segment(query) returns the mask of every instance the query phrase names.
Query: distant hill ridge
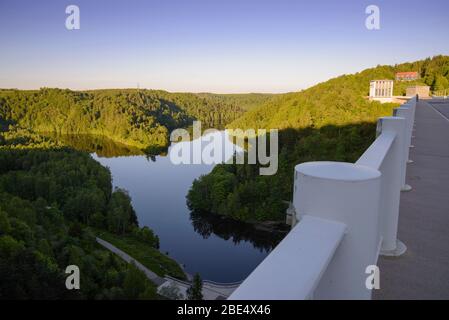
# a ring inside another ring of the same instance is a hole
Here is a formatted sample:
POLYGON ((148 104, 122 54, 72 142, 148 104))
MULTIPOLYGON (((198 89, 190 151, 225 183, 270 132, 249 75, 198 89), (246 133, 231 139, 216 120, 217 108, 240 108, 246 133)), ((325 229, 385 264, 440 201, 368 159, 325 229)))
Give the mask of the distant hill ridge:
POLYGON ((113 89, 78 91, 44 88, 40 90, 26 90, 0 89, 0 131, 12 126, 16 130, 27 130, 35 133, 46 132, 62 134, 90 134, 103 135, 121 143, 143 149, 168 146, 169 132, 175 128, 191 126, 193 120, 203 121, 203 128, 212 127, 220 129, 226 126, 236 128, 319 128, 327 124, 340 125, 356 122, 373 121, 391 107, 369 102, 364 98, 368 93, 370 79, 394 79, 397 71, 419 71, 421 79, 413 82, 395 82, 395 95, 402 95, 409 84, 420 83, 430 85, 434 91, 449 88, 449 56, 438 56, 424 60, 392 66, 379 66, 351 75, 344 75, 319 84, 303 91, 283 94, 256 94, 172 93, 160 90, 132 89, 113 89))
POLYGON ((293 128, 318 127, 328 124, 334 124, 339 125, 351 122, 375 120, 384 108, 377 103, 371 103, 365 99, 369 92, 369 81, 379 79, 395 79, 396 72, 411 71, 418 71, 421 77, 419 80, 411 82, 394 82, 394 95, 405 95, 406 87, 415 84, 422 84, 429 85, 433 91, 449 88, 449 56, 438 56, 423 60, 391 66, 378 66, 355 74, 339 76, 300 92, 289 93, 275 96, 264 104, 252 109, 240 118, 231 123, 228 127, 239 128, 293 128))
POLYGON ((61 134, 91 134, 104 135, 116 141, 144 149, 150 146, 167 146, 169 132, 175 128, 191 126, 193 120, 201 120, 204 127, 215 127, 220 128, 242 115, 244 111, 235 101, 231 103, 213 96, 201 96, 190 93, 173 93, 157 90, 120 89, 77 91, 73 91, 65 89, 56 89, 44 88, 40 90, 0 90, 0 118, 3 123, 7 122, 34 132, 51 132, 61 134))
POLYGON ((292 198, 294 166, 302 162, 326 160, 354 162, 374 140, 376 122, 379 117, 391 115, 396 104, 383 104, 367 101, 370 80, 381 79, 394 79, 397 71, 419 71, 421 79, 415 82, 395 82, 395 95, 405 94, 405 88, 414 83, 429 84, 433 90, 445 86, 449 78, 449 56, 438 56, 424 60, 392 66, 380 66, 350 75, 344 75, 319 84, 303 91, 274 96, 263 104, 250 110, 229 125, 230 128, 279 129, 279 165, 277 173, 271 176, 259 176, 259 165, 243 165, 229 164, 216 166, 211 173, 195 180, 187 196, 189 208, 197 214, 213 214, 247 222, 285 221, 285 211, 292 198))

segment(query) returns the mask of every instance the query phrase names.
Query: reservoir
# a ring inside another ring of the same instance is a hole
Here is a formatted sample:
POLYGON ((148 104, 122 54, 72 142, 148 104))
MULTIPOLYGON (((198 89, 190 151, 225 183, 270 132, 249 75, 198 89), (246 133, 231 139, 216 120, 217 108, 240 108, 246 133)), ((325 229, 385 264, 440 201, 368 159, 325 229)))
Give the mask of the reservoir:
MULTIPOLYGON (((113 186, 125 189, 129 192, 140 226, 148 226, 159 236, 161 252, 166 253, 181 264, 189 274, 200 273, 203 279, 219 282, 235 282, 243 280, 267 255, 279 239, 267 232, 258 231, 250 225, 217 217, 192 214, 186 204, 186 195, 194 179, 210 172, 215 164, 174 164, 170 159, 170 153, 175 151, 180 144, 192 144, 192 141, 172 144, 164 154, 149 157, 130 147, 118 144, 102 137, 80 136, 66 136, 66 143, 83 150, 90 152, 93 158, 110 169, 113 179, 113 186)), ((211 134, 221 135, 222 148, 232 151, 233 143, 229 140, 226 130, 211 134)), ((214 143, 221 139, 213 139, 214 143)))

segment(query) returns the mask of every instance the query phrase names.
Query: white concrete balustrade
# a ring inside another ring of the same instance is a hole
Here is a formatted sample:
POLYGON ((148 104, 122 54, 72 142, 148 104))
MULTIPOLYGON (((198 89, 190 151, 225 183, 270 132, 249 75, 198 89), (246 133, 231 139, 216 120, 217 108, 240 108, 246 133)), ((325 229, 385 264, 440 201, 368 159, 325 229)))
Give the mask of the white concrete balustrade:
POLYGON ((367 288, 367 266, 376 265, 379 255, 399 256, 405 252, 406 246, 397 237, 400 197, 401 191, 408 191, 412 187, 405 185, 406 169, 408 164, 417 98, 412 98, 406 104, 394 110, 394 116, 379 118, 376 139, 355 164, 338 162, 312 162, 300 164, 295 167, 293 202, 298 222, 284 239, 248 277, 229 298, 233 300, 268 299, 371 299, 371 289, 367 288))

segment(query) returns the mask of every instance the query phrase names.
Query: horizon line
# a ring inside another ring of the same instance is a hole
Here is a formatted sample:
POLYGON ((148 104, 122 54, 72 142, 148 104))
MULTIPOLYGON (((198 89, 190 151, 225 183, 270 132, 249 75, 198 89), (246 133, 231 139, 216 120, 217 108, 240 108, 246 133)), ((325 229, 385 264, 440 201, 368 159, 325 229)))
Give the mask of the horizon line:
POLYGON ((440 56, 444 57, 449 55, 445 53, 437 53, 439 54, 427 55, 416 60, 410 60, 386 64, 374 64, 358 70, 347 73, 341 73, 319 81, 306 85, 302 88, 297 88, 292 90, 272 91, 270 92, 264 91, 208 91, 202 90, 198 91, 194 90, 190 91, 186 90, 172 90, 157 88, 139 87, 139 82, 136 81, 137 87, 108 87, 82 88, 77 89, 66 87, 41 86, 38 88, 22 88, 18 87, 0 88, 0 90, 11 90, 34 91, 38 91, 44 88, 76 91, 80 92, 85 91, 114 90, 141 90, 164 91, 170 93, 180 93, 203 94, 207 93, 212 94, 228 95, 235 94, 267 94, 276 95, 300 92, 311 88, 317 85, 342 76, 350 75, 354 75, 367 70, 382 66, 395 68, 399 65, 424 61, 428 59, 433 59, 440 56))
POLYGON ((52 89, 67 90, 77 92, 95 91, 114 90, 137 90, 158 91, 162 91, 175 94, 177 93, 204 94, 232 95, 240 94, 243 95, 252 94, 256 94, 275 95, 286 94, 294 92, 300 92, 317 84, 311 86, 304 89, 298 89, 295 91, 287 91, 273 92, 259 91, 237 92, 228 92, 206 91, 173 91, 165 89, 148 88, 140 87, 141 88, 133 87, 102 87, 86 89, 75 89, 67 87, 62 87, 44 86, 37 88, 29 88, 5 87, 0 87, 0 90, 5 90, 28 91, 39 91, 43 89, 52 89))

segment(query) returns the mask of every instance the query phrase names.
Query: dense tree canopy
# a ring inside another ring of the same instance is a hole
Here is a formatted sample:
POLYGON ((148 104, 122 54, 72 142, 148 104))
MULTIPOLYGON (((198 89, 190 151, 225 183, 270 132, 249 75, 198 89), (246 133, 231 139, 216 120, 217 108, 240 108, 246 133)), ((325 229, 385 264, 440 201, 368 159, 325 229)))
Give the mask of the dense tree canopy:
POLYGON ((210 99, 214 103, 220 103, 224 105, 231 105, 242 109, 246 111, 250 110, 266 102, 277 95, 273 94, 252 93, 244 94, 223 94, 203 93, 199 93, 198 96, 210 99))
POLYGON ((81 298, 100 299, 120 299, 153 298, 157 297, 154 285, 135 267, 124 262, 98 245, 92 228, 103 230, 119 235, 128 235, 146 243, 150 247, 155 248, 159 247, 159 240, 149 228, 139 228, 136 215, 131 205, 130 198, 126 191, 120 189, 112 190, 111 179, 109 171, 91 158, 88 154, 65 148, 44 150, 38 149, 14 150, 0 149, 0 298, 43 299, 81 298), (72 264, 77 265, 81 272, 81 290, 68 291, 65 286, 65 268, 72 264))
MULTIPOLYGON (((187 196, 188 203, 193 211, 252 222, 284 220, 286 204, 292 197, 293 169, 296 164, 306 161, 319 160, 355 161, 374 139, 377 117, 390 114, 394 105, 367 101, 369 81, 375 79, 392 79, 397 71, 419 71, 421 79, 412 83, 428 84, 434 90, 446 89, 449 83, 449 56, 439 56, 434 58, 395 66, 380 66, 352 75, 345 75, 317 85, 304 91, 279 95, 233 95, 170 93, 163 91, 129 89, 113 90, 75 91, 56 89, 43 89, 34 91, 0 90, 0 298, 96 298, 100 299, 156 297, 155 286, 133 265, 128 265, 99 246, 95 240, 96 231, 100 230, 118 243, 124 243, 138 255, 142 245, 155 251, 159 246, 159 239, 149 227, 140 228, 129 196, 125 190, 112 189, 110 172, 85 153, 67 148, 44 133, 63 134, 97 134, 135 148, 122 147, 132 153, 137 149, 168 146, 168 133, 176 127, 188 127, 194 119, 203 121, 203 127, 260 128, 279 128, 279 169, 274 176, 259 176, 259 165, 218 165, 208 174, 195 181, 187 196), (82 270, 81 291, 70 291, 65 288, 65 267, 72 263, 82 270)), ((167 270, 178 276, 184 274, 175 262, 158 252, 152 256, 142 255, 163 273, 167 270)), ((410 82, 395 82, 395 94, 402 95, 410 82)), ((85 150, 85 143, 79 142, 79 149, 85 150)))
POLYGON ((187 93, 170 93, 163 91, 129 89, 113 90, 76 91, 45 88, 37 91, 0 90, 0 117, 4 124, 16 125, 21 128, 35 132, 51 132, 61 134, 92 134, 103 135, 122 143, 135 146, 142 149, 150 147, 166 147, 168 143, 168 133, 175 128, 191 126, 193 120, 201 120, 204 127, 222 127, 241 115, 243 111, 237 104, 230 104, 223 100, 187 93))
MULTIPOLYGON (((192 210, 204 213, 211 213, 249 222, 273 220, 283 220, 285 216, 286 202, 292 199, 294 165, 302 162, 320 160, 355 161, 371 143, 375 136, 375 123, 379 117, 391 115, 394 104, 383 104, 367 101, 370 80, 381 79, 394 79, 396 71, 419 71, 422 79, 417 82, 428 84, 433 88, 444 86, 445 81, 449 76, 449 56, 438 56, 430 59, 393 66, 379 66, 351 75, 344 75, 319 84, 304 91, 275 96, 260 106, 252 109, 230 124, 229 128, 279 129, 279 168, 277 174, 270 176, 261 176, 257 165, 245 165, 229 164, 216 166, 210 174, 201 177, 194 182, 187 196, 187 202, 192 210)), ((411 82, 395 82, 395 95, 402 95, 411 82)))

